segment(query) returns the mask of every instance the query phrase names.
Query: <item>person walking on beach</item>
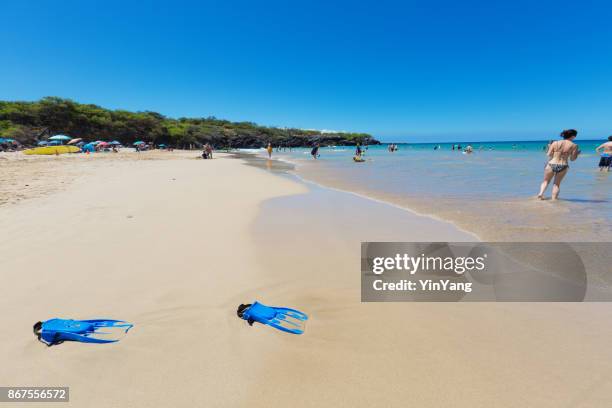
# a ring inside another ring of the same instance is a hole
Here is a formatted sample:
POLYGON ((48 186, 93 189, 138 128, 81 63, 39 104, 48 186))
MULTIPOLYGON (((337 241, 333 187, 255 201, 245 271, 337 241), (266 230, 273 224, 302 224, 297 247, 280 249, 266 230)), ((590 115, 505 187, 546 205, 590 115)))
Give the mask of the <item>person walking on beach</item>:
POLYGON ((211 159, 213 158, 213 150, 212 146, 208 143, 207 142, 204 148, 204 149, 208 157, 206 158, 211 159))
POLYGON ((266 150, 267 150, 269 158, 271 158, 272 153, 273 149, 272 145, 270 144, 272 143, 268 143, 266 150))
POLYGON ((580 153, 577 145, 573 141, 577 135, 577 131, 573 129, 565 130, 561 133, 562 140, 551 143, 547 152, 549 160, 545 166, 544 175, 544 179, 541 184, 538 198, 542 200, 545 192, 550 182, 554 178, 552 193, 552 199, 557 200, 559 195, 561 182, 567 173, 569 168, 569 161, 574 161, 580 153))
POLYGON ((608 141, 602 144, 595 149, 598 154, 602 150, 601 156, 599 164, 599 170, 601 171, 605 170, 608 172, 610 171, 610 167, 612 167, 612 136, 608 136, 608 141))
POLYGON ((311 156, 312 154, 313 159, 317 159, 319 156, 318 152, 320 145, 319 143, 316 143, 311 151, 311 156))

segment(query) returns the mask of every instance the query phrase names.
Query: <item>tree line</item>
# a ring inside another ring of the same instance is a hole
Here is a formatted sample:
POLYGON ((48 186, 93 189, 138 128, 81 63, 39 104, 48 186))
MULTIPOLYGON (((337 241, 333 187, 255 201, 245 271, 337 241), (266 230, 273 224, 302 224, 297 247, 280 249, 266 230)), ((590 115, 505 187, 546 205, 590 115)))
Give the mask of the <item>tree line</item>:
POLYGON ((83 104, 67 99, 56 97, 46 97, 38 101, 31 102, 9 101, 0 101, 0 136, 14 139, 25 145, 32 145, 53 135, 62 134, 91 141, 98 140, 117 140, 125 145, 130 145, 138 140, 156 144, 164 144, 180 148, 200 147, 208 142, 216 148, 258 148, 266 145, 294 147, 311 146, 316 143, 323 145, 334 145, 375 144, 379 143, 371 135, 363 133, 324 133, 314 130, 291 129, 260 126, 251 122, 233 122, 212 117, 202 118, 170 118, 151 111, 133 112, 122 110, 111 110, 92 104, 83 104))

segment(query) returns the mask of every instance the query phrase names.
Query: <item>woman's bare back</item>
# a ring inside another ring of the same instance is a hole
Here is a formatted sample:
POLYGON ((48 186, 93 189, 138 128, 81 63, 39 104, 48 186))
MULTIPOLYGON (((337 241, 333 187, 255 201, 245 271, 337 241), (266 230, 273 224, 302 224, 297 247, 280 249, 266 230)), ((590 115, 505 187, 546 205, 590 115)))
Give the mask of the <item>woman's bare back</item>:
POLYGON ((549 148, 548 153, 549 159, 550 157, 549 163, 554 164, 568 164, 568 160, 575 160, 577 156, 577 145, 569 140, 563 140, 561 141, 557 141, 552 143, 549 148))

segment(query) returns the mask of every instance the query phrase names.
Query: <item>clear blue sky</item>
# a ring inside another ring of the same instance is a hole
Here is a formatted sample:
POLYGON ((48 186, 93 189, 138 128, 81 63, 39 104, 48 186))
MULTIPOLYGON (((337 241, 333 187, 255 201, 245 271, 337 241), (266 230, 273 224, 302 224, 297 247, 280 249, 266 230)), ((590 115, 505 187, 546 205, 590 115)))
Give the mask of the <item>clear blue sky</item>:
POLYGON ((367 3, 354 1, 147 1, 56 1, 4 1, 1 6, 0 39, 0 100, 34 100, 44 96, 60 96, 113 108, 156 111, 169 116, 214 116, 235 120, 250 120, 264 125, 371 132, 383 140, 548 139, 569 126, 579 129, 584 138, 612 134, 612 4, 604 1, 415 1, 391 2, 380 0, 367 3))

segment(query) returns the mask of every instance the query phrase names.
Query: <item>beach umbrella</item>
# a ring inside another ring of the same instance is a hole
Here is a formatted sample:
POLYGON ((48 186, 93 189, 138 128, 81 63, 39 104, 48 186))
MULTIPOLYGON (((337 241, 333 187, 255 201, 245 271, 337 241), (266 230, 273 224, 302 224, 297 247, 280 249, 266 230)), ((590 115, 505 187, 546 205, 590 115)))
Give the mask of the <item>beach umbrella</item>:
POLYGON ((122 144, 118 141, 115 140, 109 143, 112 145, 120 145, 122 144))
POLYGON ((49 144, 49 142, 45 141, 40 141, 36 144, 39 146, 45 146, 49 144))
POLYGON ((97 140, 99 141, 90 142, 93 143, 95 145, 102 143, 104 141, 97 140))
POLYGON ((98 142, 97 147, 104 147, 109 145, 109 143, 103 141, 99 143, 98 142))
POLYGON ((62 141, 71 140, 71 137, 64 135, 57 135, 50 137, 49 140, 56 141, 62 141))
POLYGON ((72 144, 77 144, 77 143, 82 141, 82 138, 74 138, 76 139, 71 139, 67 144, 71 145, 72 144))
POLYGON ((61 142, 56 140, 53 141, 49 142, 48 141, 48 145, 53 146, 61 145, 61 142))
POLYGON ((166 146, 165 144, 159 144, 158 147, 163 148, 167 147, 166 146))
POLYGON ((142 141, 137 141, 132 144, 134 145, 140 145, 145 143, 142 141))

